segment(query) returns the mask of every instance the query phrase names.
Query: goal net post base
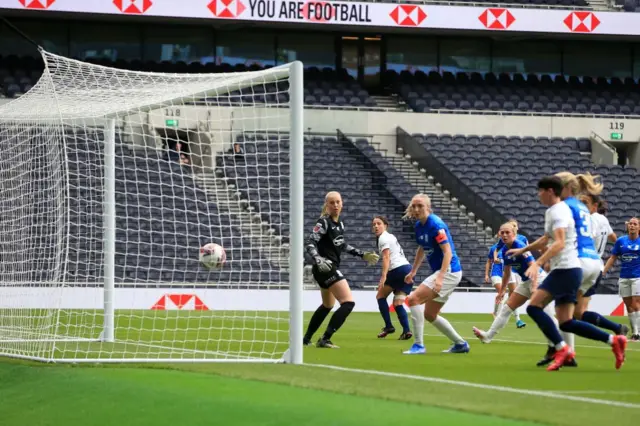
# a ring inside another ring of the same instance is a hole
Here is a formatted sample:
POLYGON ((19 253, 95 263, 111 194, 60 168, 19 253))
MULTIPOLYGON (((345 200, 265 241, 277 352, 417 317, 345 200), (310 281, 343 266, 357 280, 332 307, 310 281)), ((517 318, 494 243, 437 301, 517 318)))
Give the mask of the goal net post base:
POLYGON ((59 362, 279 362, 302 363, 303 107, 302 63, 297 62, 261 71, 212 74, 169 74, 128 71, 79 62, 42 51, 46 67, 40 81, 25 95, 0 108, 0 146, 6 154, 0 161, 0 204, 10 214, 0 219, 3 236, 0 247, 0 356, 59 362), (176 140, 175 147, 158 146, 151 115, 178 108, 203 111, 207 118, 165 117, 160 129, 196 129, 198 141, 189 151, 190 140, 176 140), (212 241, 223 246, 228 260, 222 268, 208 271, 198 262, 199 248, 212 241), (235 302, 260 288, 287 302, 282 310, 272 311, 235 302), (244 140, 247 146, 242 159, 222 148, 244 140))

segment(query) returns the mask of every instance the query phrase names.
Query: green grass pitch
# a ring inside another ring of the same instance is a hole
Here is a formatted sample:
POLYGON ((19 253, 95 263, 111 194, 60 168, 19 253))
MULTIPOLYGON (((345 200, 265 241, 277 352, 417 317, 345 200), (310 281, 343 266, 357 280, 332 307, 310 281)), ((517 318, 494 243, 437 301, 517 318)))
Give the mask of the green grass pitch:
MULTIPOLYGON (((333 340, 342 349, 334 350, 305 347, 305 366, 262 364, 159 364, 93 365, 51 365, 0 359, 0 425, 6 426, 171 425, 386 425, 411 422, 444 425, 638 425, 640 417, 640 344, 629 343, 626 363, 620 371, 615 371, 613 355, 607 346, 576 338, 578 368, 551 373, 534 366, 545 350, 542 335, 532 322, 519 331, 511 322, 492 344, 482 345, 471 334, 472 325, 489 328, 491 315, 450 315, 446 316, 471 343, 471 354, 440 354, 449 343, 429 325, 425 325, 427 354, 423 356, 404 356, 400 353, 412 343, 396 341, 397 334, 384 339, 375 338, 382 322, 378 314, 354 313, 333 340), (370 372, 327 369, 317 364, 361 370, 370 372), (374 372, 396 373, 407 376, 378 375, 374 372), (513 388, 529 391, 516 393, 513 388)), ((194 319, 194 325, 167 320, 172 329, 162 336, 177 340, 194 332, 180 331, 181 326, 198 326, 202 334, 207 328, 206 317, 194 319)), ((143 330, 157 330, 164 322, 146 323, 147 318, 136 319, 143 330)), ((259 317, 251 327, 261 325, 259 317)), ((276 331, 279 340, 287 338, 276 331)), ((140 338, 152 336, 143 332, 140 338)))

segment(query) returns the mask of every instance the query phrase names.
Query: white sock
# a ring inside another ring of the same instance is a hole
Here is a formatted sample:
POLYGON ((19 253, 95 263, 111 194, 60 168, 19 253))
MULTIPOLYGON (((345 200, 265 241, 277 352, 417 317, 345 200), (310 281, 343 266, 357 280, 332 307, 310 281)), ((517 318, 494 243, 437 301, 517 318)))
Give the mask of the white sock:
POLYGON ((431 324, 447 337, 453 342, 459 344, 466 341, 459 335, 448 321, 444 318, 438 315, 435 320, 431 324))
POLYGON ((632 330, 632 334, 640 334, 640 311, 635 311, 637 312, 629 313, 629 316, 632 330))
POLYGON ((520 319, 519 308, 515 308, 517 309, 513 310, 513 314, 514 318, 516 321, 520 321, 520 319))
POLYGON ((424 346, 423 340, 424 330, 424 321, 425 323, 424 314, 424 305, 416 305, 410 307, 412 327, 413 329, 414 343, 424 346))
POLYGON ((487 333, 487 337, 491 339, 502 329, 505 327, 508 322, 510 317, 514 313, 509 306, 505 304, 501 309, 496 317, 487 333))
POLYGON ((566 344, 569 346, 572 351, 575 351, 575 334, 562 331, 561 330, 561 335, 566 344))

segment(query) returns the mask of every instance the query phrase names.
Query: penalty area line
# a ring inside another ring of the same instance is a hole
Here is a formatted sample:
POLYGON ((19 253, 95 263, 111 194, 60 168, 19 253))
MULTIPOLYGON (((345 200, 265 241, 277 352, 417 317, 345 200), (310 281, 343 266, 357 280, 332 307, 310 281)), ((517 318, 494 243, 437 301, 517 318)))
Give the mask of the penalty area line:
POLYGON ((533 390, 469 382, 432 377, 382 371, 361 369, 319 364, 302 364, 304 366, 329 369, 339 371, 381 376, 388 377, 436 383, 487 390, 547 398, 559 399, 594 404, 626 408, 640 409, 640 404, 592 398, 553 392, 549 391, 533 390))

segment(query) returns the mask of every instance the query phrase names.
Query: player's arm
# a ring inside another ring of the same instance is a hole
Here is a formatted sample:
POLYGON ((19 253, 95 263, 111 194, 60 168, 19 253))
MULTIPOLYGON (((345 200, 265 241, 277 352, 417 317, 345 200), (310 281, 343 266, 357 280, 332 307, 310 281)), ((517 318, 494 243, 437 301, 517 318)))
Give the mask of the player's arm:
POLYGON ((413 282, 413 279, 417 273, 421 265, 424 260, 425 255, 423 247, 419 246, 416 252, 416 254, 412 268, 411 272, 405 277, 405 283, 409 283, 413 282))
POLYGON ((607 235, 607 238, 608 242, 613 244, 614 243, 617 241, 617 237, 616 233, 612 231, 612 232, 607 235))
POLYGON ((565 246, 566 228, 557 228, 553 230, 554 234, 554 242, 548 248, 536 261, 537 266, 541 267, 549 260, 553 257, 557 255, 565 246))
POLYGON ((488 283, 490 282, 490 277, 489 275, 492 263, 491 259, 487 259, 485 266, 485 282, 488 283))
POLYGON ((390 248, 386 248, 381 251, 382 257, 381 255, 382 261, 382 268, 381 277, 379 283, 379 289, 381 289, 386 281, 386 278, 389 271, 390 265, 390 248))
POLYGON ((603 276, 607 274, 607 273, 614 265, 619 255, 622 254, 622 249, 621 245, 620 240, 616 240, 616 241, 611 251, 611 255, 607 261, 604 267, 603 272, 603 276))
POLYGON ((603 276, 607 276, 606 275, 608 272, 614 265, 617 259, 617 256, 612 254, 607 261, 604 267, 603 272, 603 276))
POLYGON ((546 234, 541 237, 532 243, 522 248, 508 250, 506 254, 512 256, 518 256, 528 251, 542 251, 546 246, 548 242, 548 237, 546 234))
POLYGON ((501 259, 500 261, 499 256, 500 251, 504 246, 504 244, 502 240, 500 239, 497 244, 495 249, 493 252, 493 263, 496 264, 501 263, 501 259))
POLYGON ((370 266, 375 264, 379 261, 380 256, 374 252, 364 252, 356 248, 345 242, 343 246, 343 251, 344 251, 354 256, 362 258, 367 261, 370 266))
POLYGON ((325 219, 319 218, 315 225, 305 244, 305 249, 307 253, 313 260, 318 269, 323 272, 327 272, 331 270, 332 266, 332 262, 329 260, 321 256, 318 251, 318 244, 327 231, 327 224, 325 219))
POLYGON ((508 283, 509 283, 512 271, 512 269, 511 265, 505 265, 503 271, 503 273, 501 285, 498 292, 498 300, 502 300, 502 298, 505 292, 508 287, 508 283))
POLYGON ((439 245, 443 253, 443 258, 441 267, 438 274, 443 278, 448 271, 450 267, 451 261, 453 257, 451 248, 448 241, 439 245))

